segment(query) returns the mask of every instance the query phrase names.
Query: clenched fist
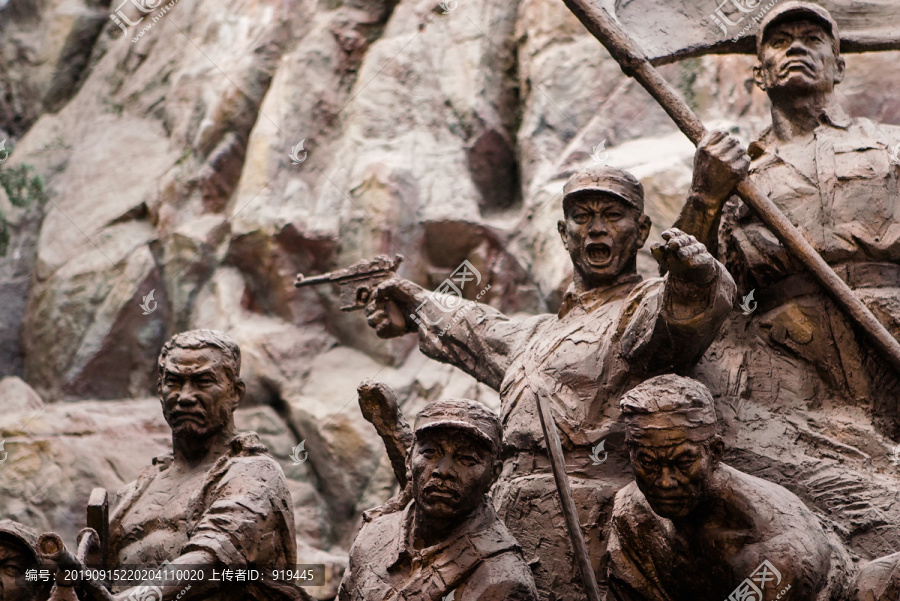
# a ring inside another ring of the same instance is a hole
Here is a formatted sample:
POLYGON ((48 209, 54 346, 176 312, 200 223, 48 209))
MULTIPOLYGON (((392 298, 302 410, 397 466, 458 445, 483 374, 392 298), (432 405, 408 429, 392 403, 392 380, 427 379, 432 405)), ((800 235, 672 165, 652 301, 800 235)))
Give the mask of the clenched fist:
POLYGON ((371 300, 365 309, 368 325, 374 329, 379 338, 392 338, 416 331, 417 326, 411 316, 425 299, 426 293, 424 289, 410 281, 397 278, 392 278, 383 282, 374 289, 371 300))
POLYGON ((709 283, 717 276, 716 259, 709 253, 705 246, 694 237, 676 228, 672 228, 662 233, 663 243, 657 243, 651 248, 651 252, 661 268, 680 280, 701 284, 709 283))
POLYGON ((729 196, 737 184, 747 176, 750 165, 750 158, 740 141, 723 130, 715 130, 707 133, 699 144, 694 159, 693 178, 691 193, 718 208, 729 196))

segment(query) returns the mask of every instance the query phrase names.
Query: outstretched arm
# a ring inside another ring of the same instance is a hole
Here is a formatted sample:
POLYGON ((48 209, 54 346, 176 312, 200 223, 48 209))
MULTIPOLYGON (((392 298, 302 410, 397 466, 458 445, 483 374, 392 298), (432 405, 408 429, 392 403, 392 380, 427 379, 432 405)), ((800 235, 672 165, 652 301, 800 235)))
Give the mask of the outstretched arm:
POLYGON ((435 360, 453 365, 498 391, 510 360, 511 351, 541 322, 540 317, 523 321, 512 320, 495 309, 483 303, 463 299, 457 296, 430 292, 407 280, 391 279, 374 289, 373 300, 366 309, 368 323, 381 338, 389 338, 412 332, 418 332, 420 348, 425 355, 435 360), (405 321, 405 328, 392 327, 389 317, 392 311, 394 315, 401 315, 405 321))

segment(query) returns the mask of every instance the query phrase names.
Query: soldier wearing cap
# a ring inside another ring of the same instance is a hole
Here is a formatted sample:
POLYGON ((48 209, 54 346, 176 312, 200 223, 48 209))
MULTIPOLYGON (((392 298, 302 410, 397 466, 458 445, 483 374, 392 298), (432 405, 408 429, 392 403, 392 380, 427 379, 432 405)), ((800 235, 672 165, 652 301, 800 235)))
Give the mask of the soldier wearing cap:
MULTIPOLYGON (((418 330, 421 352, 434 359, 454 365, 500 392, 504 438, 504 468, 493 495, 500 515, 523 548, 531 564, 541 599, 575 601, 586 598, 560 507, 537 412, 536 397, 525 376, 542 379, 552 394, 550 400, 563 442, 573 493, 582 524, 603 524, 613 495, 624 483, 625 459, 614 452, 602 463, 591 459, 592 451, 602 440, 610 450, 623 439, 616 426, 620 394, 650 375, 689 366, 702 355, 732 306, 735 288, 726 270, 692 237, 674 229, 662 233, 663 243, 652 250, 656 260, 670 271, 667 277, 644 281, 636 272, 636 255, 648 237, 651 222, 644 212, 643 186, 631 174, 609 167, 595 166, 573 175, 564 186, 563 215, 557 229, 573 263, 574 278, 557 314, 538 315, 524 320, 511 319, 484 303, 469 304, 461 320, 455 315, 448 330, 441 330, 440 311, 427 300, 426 291, 407 280, 389 280, 376 289, 373 302, 367 309, 370 324, 382 338, 418 330), (406 315, 430 310, 420 327, 410 319, 404 332, 393 331, 386 316, 390 300, 406 315)), ((599 546, 588 550, 596 562, 603 556, 601 535, 591 537, 599 546)))
POLYGON ((26 581, 26 571, 40 569, 40 562, 35 549, 37 535, 29 528, 15 521, 5 519, 0 521, 0 601, 42 601, 48 598, 52 581, 26 581))
MULTIPOLYGON (((749 319, 736 312, 693 375, 707 383, 716 395, 744 399, 760 412, 762 428, 735 427, 734 431, 745 437, 733 444, 755 454, 762 447, 773 462, 792 455, 783 472, 781 482, 849 527, 846 538, 867 557, 892 552, 900 546, 900 511, 897 480, 877 473, 893 472, 885 452, 872 454, 869 448, 886 448, 883 435, 895 441, 900 437, 900 375, 880 357, 845 314, 732 191, 748 160, 736 140, 715 131, 698 148, 691 194, 676 226, 694 235, 720 256, 735 278, 742 296, 754 292, 749 319), (822 436, 813 448, 793 443, 797 436, 784 436, 784 428, 803 436, 785 415, 808 414, 822 436), (822 449, 841 449, 838 457, 822 449)), ((846 116, 835 94, 845 72, 837 23, 825 9, 810 2, 783 2, 766 15, 757 33, 758 61, 753 73, 758 86, 770 96, 772 124, 749 149, 751 178, 896 338, 900 333, 900 128, 846 116)))
POLYGON ((716 432, 716 416, 710 391, 698 381, 672 374, 650 379, 625 394, 620 404, 635 481, 623 488, 615 498, 608 545, 610 589, 617 601, 721 601, 725 599, 790 599, 827 601, 846 598, 849 559, 839 543, 826 535, 819 522, 799 498, 782 487, 744 473, 721 463, 725 445, 716 432))
POLYGON ((500 472, 501 427, 498 417, 479 403, 470 400, 451 399, 432 402, 416 417, 414 442, 407 460, 413 499, 402 511, 383 514, 364 525, 350 551, 350 562, 338 594, 338 601, 439 601, 446 598, 461 601, 536 601, 537 597, 532 576, 517 544, 495 513, 488 491, 500 472))

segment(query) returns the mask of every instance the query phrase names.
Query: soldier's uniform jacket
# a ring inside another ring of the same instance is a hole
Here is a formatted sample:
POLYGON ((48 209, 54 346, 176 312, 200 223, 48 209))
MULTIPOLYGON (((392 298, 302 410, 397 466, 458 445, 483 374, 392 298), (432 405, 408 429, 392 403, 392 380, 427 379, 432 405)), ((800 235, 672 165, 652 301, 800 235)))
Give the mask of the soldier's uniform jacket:
POLYGON ((440 601, 446 598, 455 601, 538 601, 532 578, 517 544, 497 516, 486 496, 480 506, 441 543, 417 551, 412 545, 412 525, 414 517, 414 500, 402 510, 381 515, 363 526, 350 551, 349 566, 342 581, 338 601, 440 601))
POLYGON ((567 467, 581 523, 590 525, 585 537, 599 546, 589 549, 591 558, 603 557, 601 531, 615 491, 626 484, 627 460, 620 446, 625 437, 618 423, 618 401, 623 393, 649 376, 689 366, 702 355, 733 305, 735 285, 720 263, 715 278, 706 285, 689 284, 669 276, 642 281, 637 275, 617 285, 581 293, 570 287, 557 315, 546 314, 515 321, 484 304, 466 303, 456 312, 465 317, 428 315, 429 331, 420 330, 420 348, 428 357, 455 365, 500 392, 504 442, 504 469, 493 493, 499 514, 521 545, 532 567, 541 597, 574 601, 585 596, 558 501, 556 489, 544 445, 535 396, 526 377, 540 378, 551 393, 550 402, 566 452, 567 467), (603 440, 606 449, 591 459, 592 450, 603 440))
MULTIPOLYGON (((119 493, 120 501, 110 519, 109 565, 115 567, 121 562, 120 550, 128 546, 130 555, 135 556, 134 546, 142 547, 140 553, 152 564, 141 567, 155 568, 188 552, 201 549, 209 552, 225 567, 232 569, 246 568, 251 564, 264 573, 277 567, 292 569, 297 563, 292 500, 281 467, 268 452, 255 433, 240 433, 231 440, 228 449, 202 477, 201 484, 191 494, 186 513, 176 518, 163 514, 164 508, 156 515, 143 516, 140 526, 128 529, 129 515, 154 480, 162 475, 173 464, 172 454, 154 458, 152 466, 144 469, 136 480, 119 493)), ((250 583, 226 582, 204 598, 219 601, 244 599, 269 600, 307 599, 306 595, 296 587, 268 579, 250 583)))
MULTIPOLYGON (((752 180, 759 186, 895 337, 900 337, 900 148, 900 128, 848 118, 838 106, 823 115, 809 147, 779 143, 771 129, 750 147, 752 180)), ((766 357, 762 348, 747 360, 775 378, 757 378, 749 384, 760 390, 736 391, 735 395, 766 399, 772 406, 801 410, 830 398, 873 409, 888 436, 900 435, 897 398, 900 393, 900 380, 889 365, 877 358, 865 338, 854 331, 854 326, 806 271, 739 199, 733 198, 725 207, 720 234, 722 259, 737 281, 741 295, 753 290, 759 304, 747 344, 751 347, 762 342, 787 354, 786 362, 807 361, 812 377, 789 376, 789 381, 780 381, 778 356, 766 357)), ((736 372, 747 367, 732 365, 729 379, 741 378, 736 372)))

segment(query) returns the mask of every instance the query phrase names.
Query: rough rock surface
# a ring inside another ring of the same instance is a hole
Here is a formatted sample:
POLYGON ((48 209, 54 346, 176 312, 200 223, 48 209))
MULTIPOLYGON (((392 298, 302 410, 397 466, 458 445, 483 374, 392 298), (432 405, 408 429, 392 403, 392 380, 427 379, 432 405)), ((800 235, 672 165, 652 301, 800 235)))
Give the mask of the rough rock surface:
MULTIPOLYGON (((572 274, 555 229, 564 179, 595 156, 633 171, 646 186, 654 240, 675 219, 690 180, 692 148, 650 98, 618 66, 558 0, 352 0, 343 3, 306 0, 183 0, 165 4, 123 33, 108 15, 119 8, 134 23, 141 16, 131 4, 13 0, 0 4, 0 77, 0 136, 14 152, 2 168, 29 163, 45 178, 50 201, 42 211, 14 213, 0 190, 0 207, 12 218, 14 236, 9 255, 0 259, 0 375, 22 378, 0 380, 0 433, 9 455, 0 468, 0 515, 75 537, 91 486, 120 487, 169 444, 154 393, 156 353, 168 335, 191 327, 227 329, 242 346, 248 395, 239 425, 259 431, 292 482, 301 549, 332 566, 334 582, 315 593, 324 600, 332 596, 361 511, 387 498, 395 488, 386 454, 356 405, 355 386, 365 377, 394 385, 407 416, 439 396, 472 396, 496 407, 497 395, 458 372, 424 359, 411 339, 379 341, 357 313, 341 313, 334 289, 293 289, 296 272, 321 273, 379 253, 406 255, 400 274, 432 288, 464 260, 472 262, 492 288, 483 300, 511 314, 553 311, 572 274), (294 466, 290 450, 304 440, 309 460, 294 466)), ((749 57, 724 56, 684 61, 661 69, 709 125, 731 128, 749 140, 768 123, 766 98, 751 85, 749 57)), ((842 95, 851 114, 900 123, 898 53, 850 57, 842 95)), ((746 458, 740 468, 758 474, 810 426, 772 415, 769 431, 786 435, 779 448, 746 458)), ((900 486, 886 459, 886 440, 873 469, 900 486)), ((655 264, 645 251, 638 266, 645 275, 655 274, 655 264)))

